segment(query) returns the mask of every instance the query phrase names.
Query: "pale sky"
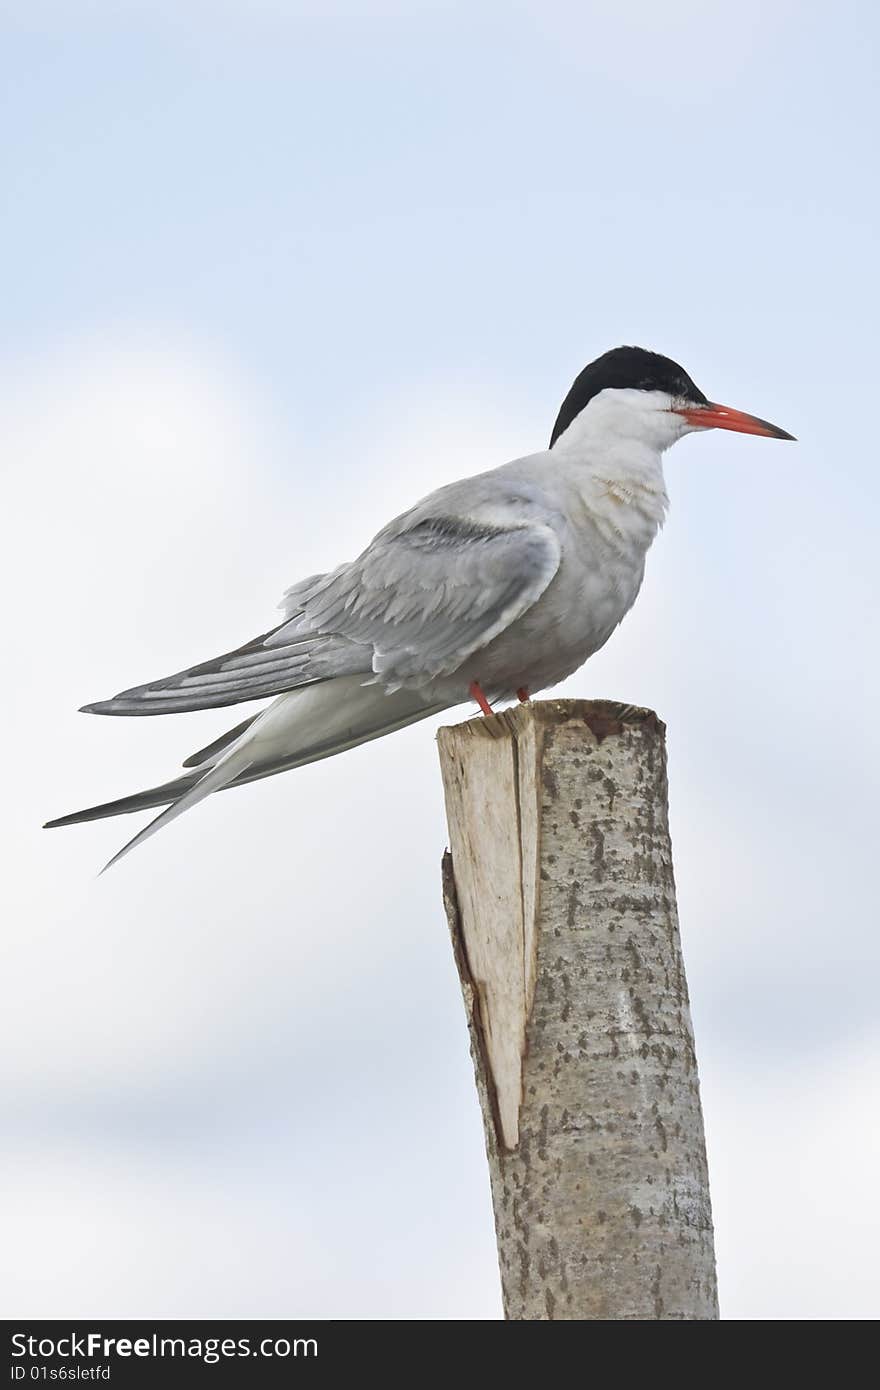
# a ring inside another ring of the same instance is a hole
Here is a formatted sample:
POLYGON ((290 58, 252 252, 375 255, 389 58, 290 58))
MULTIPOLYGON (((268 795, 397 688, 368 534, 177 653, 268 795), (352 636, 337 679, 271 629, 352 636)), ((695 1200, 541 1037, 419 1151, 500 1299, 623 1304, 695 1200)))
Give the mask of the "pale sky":
POLYGON ((3 174, 0 417, 6 610, 3 995, 0 1301, 7 1317, 227 1317, 498 1318, 500 1305, 486 1167, 460 1000, 440 901, 439 860, 447 840, 432 723, 324 763, 207 801, 98 881, 96 871, 139 823, 132 818, 44 834, 43 819, 156 782, 235 719, 235 710, 152 720, 86 718, 77 706, 227 649, 269 625, 284 587, 355 553, 383 522, 437 484, 543 446, 573 375, 606 347, 632 341, 676 357, 711 397, 769 418, 799 436, 797 446, 721 434, 685 440, 668 458, 671 518, 650 556, 644 593, 611 644, 557 693, 651 704, 667 723, 675 865, 707 1126, 723 1317, 739 1320, 876 1317, 878 969, 877 464, 873 435, 877 364, 876 7, 867 3, 626 4, 297 2, 0 3, 3 174))

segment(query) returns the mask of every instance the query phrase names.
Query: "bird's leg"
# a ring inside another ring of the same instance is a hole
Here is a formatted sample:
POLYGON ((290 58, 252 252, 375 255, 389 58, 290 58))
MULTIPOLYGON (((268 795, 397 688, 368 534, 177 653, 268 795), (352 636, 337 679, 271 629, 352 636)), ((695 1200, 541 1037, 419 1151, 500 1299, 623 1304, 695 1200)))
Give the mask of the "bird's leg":
POLYGON ((474 680, 469 684, 469 692, 472 698, 476 701, 484 715, 491 716, 493 711, 478 681, 474 680))
POLYGON ((515 692, 520 703, 527 703, 530 699, 530 693, 528 687, 519 687, 515 692))

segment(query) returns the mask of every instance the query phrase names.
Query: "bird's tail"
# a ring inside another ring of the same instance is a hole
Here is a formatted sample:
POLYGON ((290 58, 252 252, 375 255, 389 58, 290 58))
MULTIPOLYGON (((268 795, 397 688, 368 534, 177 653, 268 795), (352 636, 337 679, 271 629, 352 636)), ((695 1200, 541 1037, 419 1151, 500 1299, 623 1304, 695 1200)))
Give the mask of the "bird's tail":
POLYGON ((347 676, 282 694, 262 712, 185 761, 184 767, 196 766, 191 773, 150 789, 73 813, 47 823, 47 829, 128 813, 163 805, 167 808, 127 843, 104 867, 109 867, 172 820, 214 792, 320 760, 396 730, 449 707, 446 703, 431 703, 415 691, 401 690, 387 695, 378 684, 363 684, 362 676, 347 676))

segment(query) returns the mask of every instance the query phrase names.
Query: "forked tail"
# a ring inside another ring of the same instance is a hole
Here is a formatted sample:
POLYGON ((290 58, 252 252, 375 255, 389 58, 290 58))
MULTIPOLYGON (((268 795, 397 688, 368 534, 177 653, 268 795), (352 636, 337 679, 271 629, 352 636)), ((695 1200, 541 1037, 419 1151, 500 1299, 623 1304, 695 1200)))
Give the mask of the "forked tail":
POLYGON ((107 868, 174 819, 212 793, 320 760, 391 732, 448 708, 447 703, 431 703, 415 691, 400 690, 387 695, 379 685, 363 683, 363 676, 347 676, 286 692, 261 712, 186 761, 185 766, 197 765, 186 775, 147 790, 70 814, 47 823, 49 829, 165 805, 166 809, 138 833, 108 862, 107 868))

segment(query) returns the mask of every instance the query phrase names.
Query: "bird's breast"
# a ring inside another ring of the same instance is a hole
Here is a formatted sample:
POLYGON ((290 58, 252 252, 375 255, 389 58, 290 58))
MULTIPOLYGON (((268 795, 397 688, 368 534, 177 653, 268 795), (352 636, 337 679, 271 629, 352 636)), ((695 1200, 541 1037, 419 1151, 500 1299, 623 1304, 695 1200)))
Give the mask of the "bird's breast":
POLYGON ((479 679, 499 697, 507 697, 524 685, 534 693, 557 683, 573 672, 604 645, 637 598, 644 572, 644 551, 624 553, 583 537, 570 537, 564 542, 561 565, 549 587, 533 607, 478 655, 479 679))
POLYGON ((560 460, 550 455, 533 483, 531 500, 540 518, 554 529, 560 542, 560 563, 553 580, 531 608, 472 657, 444 689, 477 679, 490 698, 509 699, 523 686, 536 693, 562 681, 604 645, 634 603, 643 580, 646 553, 661 524, 667 501, 659 461, 606 458, 586 466, 570 459, 560 460))

